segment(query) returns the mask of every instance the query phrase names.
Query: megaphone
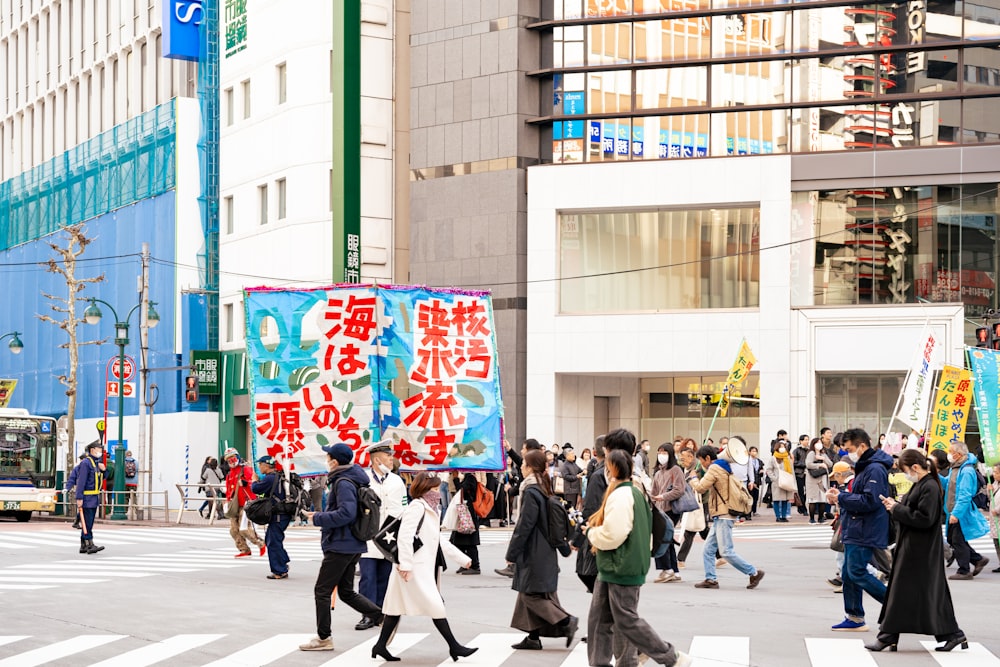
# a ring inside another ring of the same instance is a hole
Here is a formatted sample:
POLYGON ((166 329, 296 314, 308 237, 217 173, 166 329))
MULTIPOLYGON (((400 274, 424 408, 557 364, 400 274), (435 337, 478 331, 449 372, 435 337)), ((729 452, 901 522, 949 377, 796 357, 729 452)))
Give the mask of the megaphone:
POLYGON ((748 464, 749 454, 746 444, 739 437, 730 437, 726 445, 726 448, 722 455, 723 459, 742 465, 748 464))

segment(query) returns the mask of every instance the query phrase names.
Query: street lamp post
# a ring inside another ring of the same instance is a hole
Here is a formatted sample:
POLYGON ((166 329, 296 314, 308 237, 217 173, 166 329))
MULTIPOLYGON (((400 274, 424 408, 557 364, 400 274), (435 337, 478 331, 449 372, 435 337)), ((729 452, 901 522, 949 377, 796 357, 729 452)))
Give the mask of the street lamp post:
MULTIPOLYGON (((119 349, 118 372, 118 440, 115 449, 115 468, 113 493, 116 500, 111 517, 112 520, 125 520, 127 517, 125 509, 120 501, 125 492, 124 467, 125 450, 123 437, 124 399, 124 365, 125 347, 128 343, 129 319, 140 308, 141 302, 132 308, 124 320, 119 318, 113 306, 105 301, 95 298, 90 298, 90 304, 84 312, 84 319, 89 324, 98 324, 103 316, 97 303, 105 304, 111 311, 115 320, 115 343, 119 349)), ((148 328, 155 327, 159 322, 159 316, 154 308, 155 302, 149 300, 146 318, 148 328)))
POLYGON ((0 335, 0 342, 8 337, 13 338, 8 345, 9 350, 15 355, 20 354, 24 347, 22 342, 19 337, 20 332, 13 331, 13 332, 0 335))

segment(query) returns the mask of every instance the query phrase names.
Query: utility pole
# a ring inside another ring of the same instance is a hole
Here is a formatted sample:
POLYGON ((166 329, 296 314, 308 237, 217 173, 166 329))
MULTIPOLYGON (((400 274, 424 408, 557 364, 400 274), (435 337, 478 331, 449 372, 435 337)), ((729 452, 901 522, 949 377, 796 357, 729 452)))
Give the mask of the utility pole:
MULTIPOLYGON (((149 248, 148 243, 143 243, 141 257, 142 267, 140 289, 141 295, 140 318, 140 352, 138 397, 139 403, 138 443, 137 459, 140 465, 140 480, 145 472, 146 484, 138 484, 136 491, 136 505, 144 505, 142 491, 151 492, 151 470, 152 464, 146 439, 148 365, 148 337, 149 331, 147 318, 149 303, 149 248)), ((136 519, 144 518, 144 512, 136 507, 136 519)))

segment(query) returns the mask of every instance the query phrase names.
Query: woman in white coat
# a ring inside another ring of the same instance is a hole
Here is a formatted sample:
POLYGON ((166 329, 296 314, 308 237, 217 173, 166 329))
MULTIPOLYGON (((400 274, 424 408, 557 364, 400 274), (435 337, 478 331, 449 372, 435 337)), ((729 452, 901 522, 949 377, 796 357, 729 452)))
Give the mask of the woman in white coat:
POLYGON ((447 621, 443 599, 440 593, 436 568, 439 548, 450 558, 464 567, 471 566, 470 558, 449 542, 440 540, 440 479, 433 473, 419 472, 410 487, 411 502, 404 510, 398 535, 398 563, 391 573, 382 610, 384 618, 378 641, 372 649, 372 658, 379 657, 386 661, 399 661, 398 657, 393 656, 386 650, 402 616, 430 616, 437 630, 448 643, 450 656, 454 660, 474 654, 479 649, 462 646, 455 638, 447 621), (419 537, 420 545, 414 550, 414 539, 419 537))

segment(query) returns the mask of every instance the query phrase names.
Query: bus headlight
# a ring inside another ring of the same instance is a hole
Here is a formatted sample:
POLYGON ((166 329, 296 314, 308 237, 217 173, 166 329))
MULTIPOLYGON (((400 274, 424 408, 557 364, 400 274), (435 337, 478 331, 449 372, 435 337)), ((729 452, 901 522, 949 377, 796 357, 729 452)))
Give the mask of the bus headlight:
POLYGON ((53 497, 50 495, 45 495, 41 496, 41 502, 44 504, 49 504, 53 502, 53 497))

